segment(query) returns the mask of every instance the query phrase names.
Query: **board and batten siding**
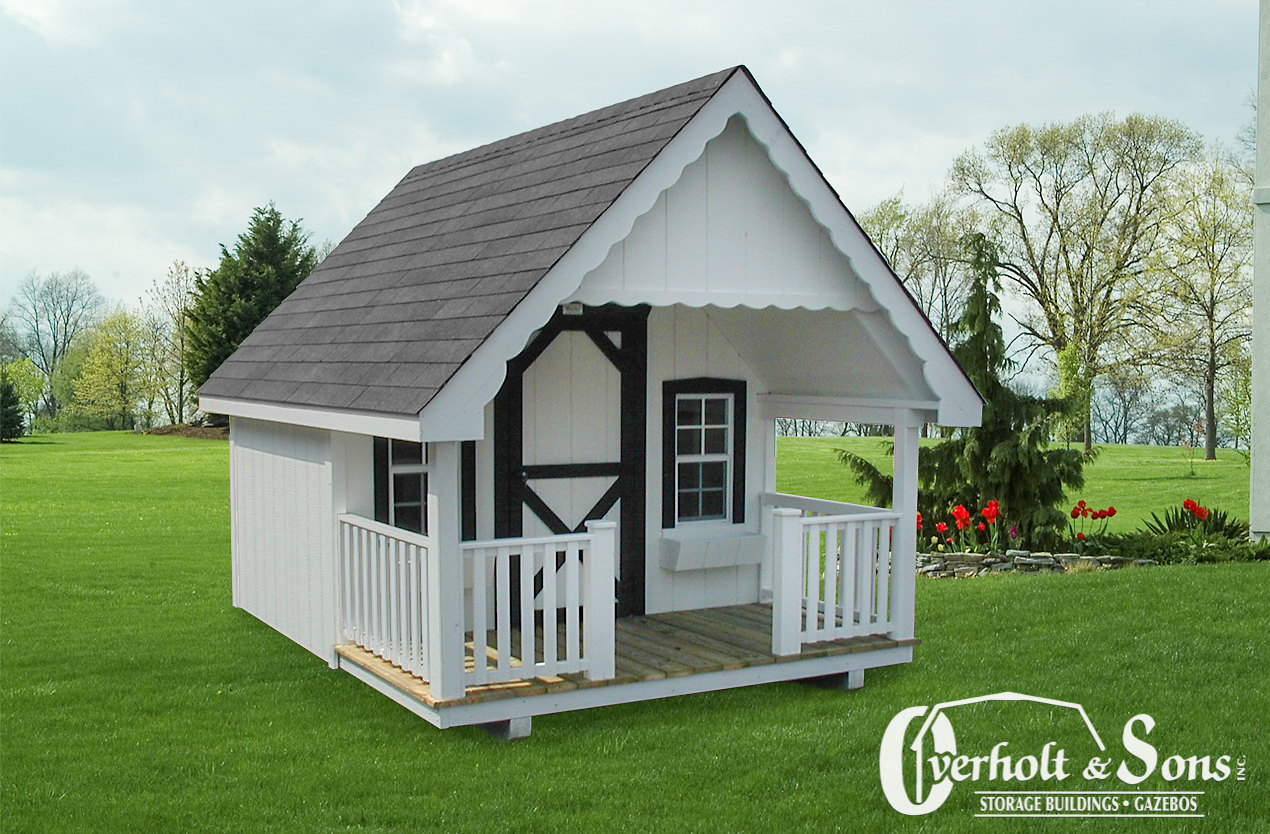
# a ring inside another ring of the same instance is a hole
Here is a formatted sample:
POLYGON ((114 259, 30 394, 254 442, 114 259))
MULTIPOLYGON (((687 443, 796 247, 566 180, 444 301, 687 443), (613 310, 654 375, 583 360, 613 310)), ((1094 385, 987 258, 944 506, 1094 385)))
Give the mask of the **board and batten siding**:
POLYGON ((660 554, 662 534, 662 384, 668 380, 711 377, 746 381, 747 387, 745 524, 733 525, 729 522, 691 522, 695 525, 719 525, 725 528, 739 527, 752 532, 760 531, 760 506, 758 498, 765 482, 766 447, 760 429, 756 396, 764 392, 756 376, 709 319, 705 310, 680 306, 652 309, 648 324, 648 393, 649 415, 647 428, 646 611, 655 613, 751 603, 759 601, 759 565, 749 565, 672 572, 661 567, 660 554))
POLYGON ((336 576, 331 432, 243 418, 231 419, 231 476, 233 603, 328 662, 335 662, 336 576))
POLYGON ((710 141, 701 157, 686 167, 680 179, 659 196, 652 209, 636 220, 629 235, 612 248, 602 263, 586 275, 573 298, 592 305, 610 302, 664 306, 675 304, 732 306, 756 299, 759 306, 876 310, 877 305, 846 259, 789 184, 785 175, 772 164, 764 147, 752 137, 743 119, 735 116, 721 135, 710 141))

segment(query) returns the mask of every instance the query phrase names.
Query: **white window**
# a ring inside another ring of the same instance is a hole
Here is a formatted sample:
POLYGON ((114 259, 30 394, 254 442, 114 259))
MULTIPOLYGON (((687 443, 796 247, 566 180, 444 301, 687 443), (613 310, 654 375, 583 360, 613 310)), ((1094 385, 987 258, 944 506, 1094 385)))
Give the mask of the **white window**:
POLYGON ((731 394, 692 394, 677 394, 675 406, 675 496, 677 521, 683 522, 730 519, 734 466, 733 451, 734 412, 731 394))
POLYGON ((389 439, 387 490, 388 522, 394 526, 426 535, 427 464, 425 447, 422 443, 389 439))

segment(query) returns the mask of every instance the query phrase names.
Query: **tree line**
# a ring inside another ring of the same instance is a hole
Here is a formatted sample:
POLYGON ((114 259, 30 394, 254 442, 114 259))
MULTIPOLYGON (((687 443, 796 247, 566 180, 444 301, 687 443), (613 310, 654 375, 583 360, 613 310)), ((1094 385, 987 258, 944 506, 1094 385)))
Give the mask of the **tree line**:
POLYGON ((254 210, 249 226, 231 250, 222 245, 219 265, 210 271, 175 260, 135 304, 108 304, 89 275, 78 269, 42 275, 32 270, 23 280, 0 320, 0 409, 5 440, 29 427, 43 430, 128 429, 189 422, 199 416, 196 390, 252 330, 308 275, 331 246, 312 247, 299 221, 286 221, 272 204, 254 210))

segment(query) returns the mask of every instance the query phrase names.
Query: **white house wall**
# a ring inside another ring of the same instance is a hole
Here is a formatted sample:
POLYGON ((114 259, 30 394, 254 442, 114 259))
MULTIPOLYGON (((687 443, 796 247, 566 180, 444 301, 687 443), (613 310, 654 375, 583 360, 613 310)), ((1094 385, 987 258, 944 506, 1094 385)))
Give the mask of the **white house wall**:
MULTIPOLYGON (((646 540, 646 611, 652 613, 758 602, 760 569, 755 565, 672 572, 661 567, 660 554, 662 534, 662 383, 669 380, 702 377, 741 379, 747 381, 746 488, 745 529, 756 532, 760 529, 758 494, 763 490, 765 457, 755 397, 764 390, 755 375, 701 309, 678 306, 652 309, 648 322, 648 412, 646 450, 647 485, 646 540)), ((720 524, 730 528, 738 526, 725 522, 697 522, 693 524, 720 524)))
POLYGON ((232 567, 235 604, 322 658, 331 661, 335 644, 335 560, 333 547, 332 448, 330 432, 236 417, 231 422, 232 567))
POLYGON ((659 196, 652 209, 636 221, 627 239, 615 244, 602 264, 587 275, 573 298, 596 305, 604 302, 732 306, 737 305, 876 310, 876 306, 849 263, 769 159, 765 149, 753 139, 742 117, 734 117, 722 134, 709 142, 700 158, 685 167, 681 179, 659 196))

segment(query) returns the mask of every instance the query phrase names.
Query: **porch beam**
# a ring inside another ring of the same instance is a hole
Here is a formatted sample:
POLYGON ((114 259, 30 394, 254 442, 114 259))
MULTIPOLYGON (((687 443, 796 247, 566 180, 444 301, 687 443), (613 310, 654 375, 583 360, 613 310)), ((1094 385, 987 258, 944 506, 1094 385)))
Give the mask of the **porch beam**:
POLYGON ((463 576, 460 543, 460 444, 457 440, 429 444, 428 504, 434 551, 428 554, 428 599, 429 681, 431 691, 440 699, 458 699, 465 694, 464 670, 463 576))
POLYGON ((892 561, 890 595, 890 611, 893 628, 891 636, 895 639, 906 639, 914 637, 915 623, 915 577, 918 452, 919 433, 922 422, 922 414, 912 409, 896 408, 893 415, 894 435, 893 484, 892 508, 900 514, 892 536, 892 561))

